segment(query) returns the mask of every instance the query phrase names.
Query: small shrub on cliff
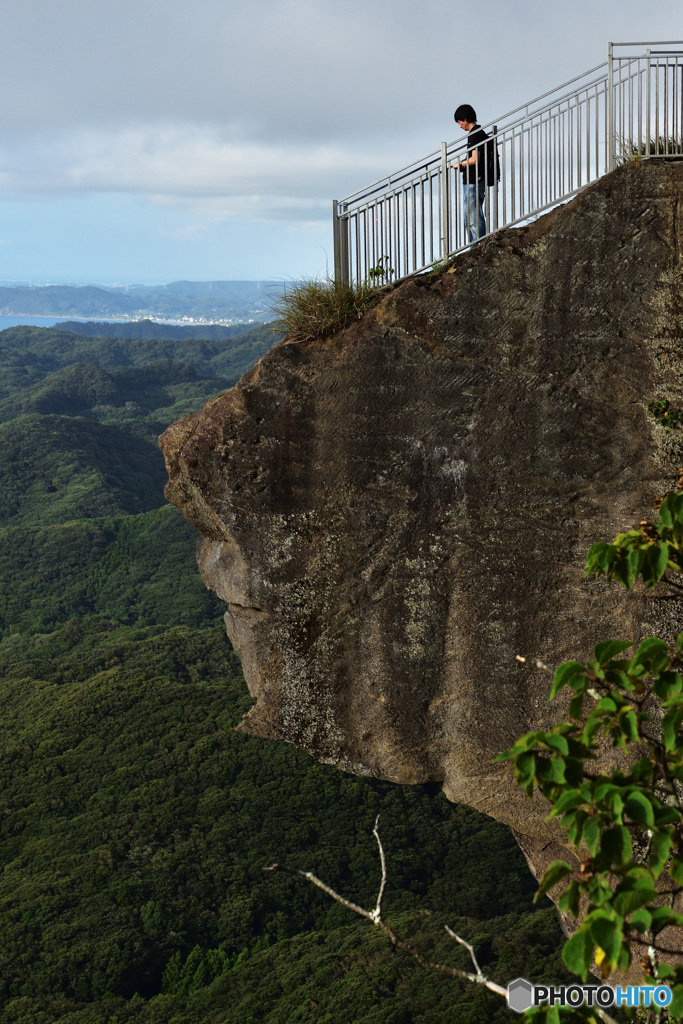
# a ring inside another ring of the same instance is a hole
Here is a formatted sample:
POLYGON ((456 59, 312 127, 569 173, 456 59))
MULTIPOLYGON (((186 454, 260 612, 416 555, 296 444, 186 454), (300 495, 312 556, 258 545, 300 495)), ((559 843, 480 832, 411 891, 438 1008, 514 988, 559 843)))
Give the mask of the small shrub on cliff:
POLYGON ((677 428, 683 421, 683 410, 679 408, 673 408, 668 400, 653 401, 648 402, 647 410, 656 421, 663 426, 671 428, 677 428))
POLYGON ((343 329, 362 317, 367 310, 376 302, 377 295, 367 283, 357 287, 327 279, 323 280, 308 280, 292 285, 272 307, 278 318, 274 325, 292 340, 305 341, 329 336, 343 329))
POLYGON ((680 157, 683 152, 683 147, 680 140, 675 136, 657 136, 651 135, 649 141, 649 154, 648 150, 648 144, 644 141, 639 142, 633 139, 621 139, 621 154, 620 163, 626 163, 630 161, 639 161, 646 155, 653 156, 680 157))

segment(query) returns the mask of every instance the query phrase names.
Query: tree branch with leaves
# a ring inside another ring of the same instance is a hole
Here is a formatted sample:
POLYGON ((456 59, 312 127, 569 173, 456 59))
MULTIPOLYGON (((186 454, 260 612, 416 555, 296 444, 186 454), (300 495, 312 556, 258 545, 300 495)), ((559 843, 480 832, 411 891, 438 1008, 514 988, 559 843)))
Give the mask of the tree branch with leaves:
MULTIPOLYGON (((585 982, 594 962, 604 977, 630 969, 634 951, 640 951, 646 984, 669 983, 674 993, 668 1010, 652 1009, 649 1020, 675 1020, 683 1016, 683 966, 665 963, 661 955, 680 959, 683 953, 683 917, 675 908, 683 891, 683 674, 683 632, 672 646, 656 636, 645 639, 630 658, 625 653, 633 646, 630 641, 608 640, 598 644, 590 662, 567 661, 554 672, 551 700, 567 687, 571 692, 569 711, 571 721, 525 735, 497 759, 511 761, 517 781, 531 797, 537 790, 553 804, 550 818, 558 818, 580 860, 578 872, 561 859, 550 864, 541 881, 537 898, 565 879, 570 880, 557 905, 579 922, 576 930, 563 947, 563 962, 585 982), (629 770, 599 771, 594 767, 606 742, 634 758, 629 770)), ((589 549, 585 573, 632 588, 639 578, 650 590, 663 583, 681 589, 669 576, 683 571, 683 493, 672 492, 662 501, 658 523, 643 521, 638 528, 619 534, 611 544, 598 542, 589 549)))

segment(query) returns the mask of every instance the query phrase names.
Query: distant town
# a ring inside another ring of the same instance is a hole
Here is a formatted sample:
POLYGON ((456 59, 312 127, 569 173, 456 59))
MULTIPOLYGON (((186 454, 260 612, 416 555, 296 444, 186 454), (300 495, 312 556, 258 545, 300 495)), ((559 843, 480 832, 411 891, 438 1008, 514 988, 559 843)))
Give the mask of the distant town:
POLYGON ((133 320, 143 318, 183 324, 214 324, 263 323, 275 318, 272 306, 286 287, 282 281, 213 281, 207 282, 177 281, 160 285, 84 286, 23 284, 0 288, 0 316, 63 317, 133 320))

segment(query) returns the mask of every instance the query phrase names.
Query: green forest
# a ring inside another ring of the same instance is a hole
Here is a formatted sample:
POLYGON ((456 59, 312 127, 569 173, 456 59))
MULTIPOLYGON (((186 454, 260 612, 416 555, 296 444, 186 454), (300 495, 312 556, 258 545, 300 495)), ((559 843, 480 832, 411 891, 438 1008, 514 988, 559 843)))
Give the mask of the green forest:
POLYGON ((502 1000, 476 987, 423 971, 407 954, 394 952, 380 932, 291 875, 262 873, 274 859, 313 872, 356 902, 372 907, 381 875, 371 827, 380 813, 389 879, 382 910, 389 924, 432 957, 469 970, 468 954, 446 936, 445 923, 471 942, 486 973, 502 985, 520 975, 547 983, 567 978, 560 960, 562 936, 551 904, 531 904, 536 886, 508 829, 446 799, 433 787, 401 788, 324 768, 290 746, 243 736, 233 730, 251 702, 222 623, 223 607, 198 576, 194 555, 196 533, 163 498, 165 470, 156 440, 166 426, 229 387, 277 340, 270 327, 260 325, 223 339, 105 338, 46 328, 17 327, 0 333, 0 675, 3 723, 0 739, 1 860, 0 1019, 5 1024, 309 1024, 495 1024, 516 1019, 502 1000))

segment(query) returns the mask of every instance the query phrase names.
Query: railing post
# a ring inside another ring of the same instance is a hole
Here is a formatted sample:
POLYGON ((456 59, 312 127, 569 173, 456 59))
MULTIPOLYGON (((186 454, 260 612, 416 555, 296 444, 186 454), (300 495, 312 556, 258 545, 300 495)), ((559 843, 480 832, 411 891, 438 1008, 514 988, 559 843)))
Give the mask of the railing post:
POLYGON ((448 257, 450 252, 450 206, 449 183, 449 174, 447 150, 447 143, 442 141, 441 148, 441 256, 445 261, 448 257))
POLYGON ((350 278, 349 267, 348 218, 345 214, 345 205, 341 204, 342 212, 340 216, 340 206, 335 199, 333 204, 333 240, 334 262, 334 279, 336 283, 349 283, 350 278))
POLYGON ((646 117, 645 140, 645 157, 649 158, 651 155, 651 88, 652 66, 651 51, 649 47, 646 52, 646 58, 647 62, 646 69, 646 117))
POLYGON ((499 164, 499 158, 497 141, 498 129, 497 125, 493 125, 492 133, 494 152, 493 166, 494 180, 492 187, 492 230, 498 230, 498 188, 499 184, 496 174, 499 164))
POLYGON ((607 121, 606 130, 607 152, 607 171, 610 172, 614 169, 615 163, 614 115, 614 85, 613 64, 614 60, 613 53, 613 44, 611 41, 608 45, 607 95, 607 121))

